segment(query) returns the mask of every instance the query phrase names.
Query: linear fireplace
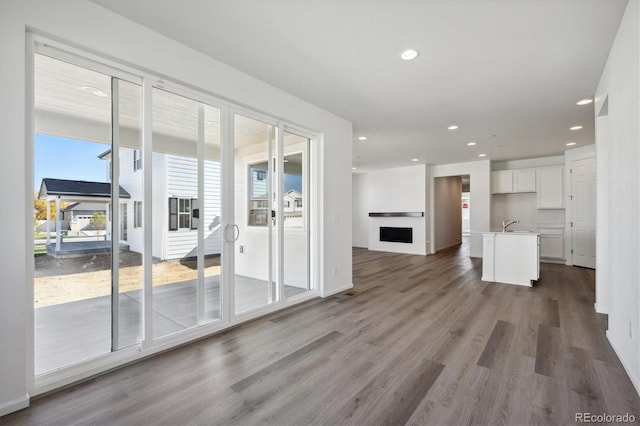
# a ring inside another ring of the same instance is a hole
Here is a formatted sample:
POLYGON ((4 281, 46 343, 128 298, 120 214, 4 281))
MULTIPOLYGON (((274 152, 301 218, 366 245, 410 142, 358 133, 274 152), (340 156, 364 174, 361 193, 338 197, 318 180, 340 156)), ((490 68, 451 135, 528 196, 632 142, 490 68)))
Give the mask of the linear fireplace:
POLYGON ((379 227, 379 240, 387 242, 407 243, 409 244, 413 243, 413 228, 407 227, 379 227))

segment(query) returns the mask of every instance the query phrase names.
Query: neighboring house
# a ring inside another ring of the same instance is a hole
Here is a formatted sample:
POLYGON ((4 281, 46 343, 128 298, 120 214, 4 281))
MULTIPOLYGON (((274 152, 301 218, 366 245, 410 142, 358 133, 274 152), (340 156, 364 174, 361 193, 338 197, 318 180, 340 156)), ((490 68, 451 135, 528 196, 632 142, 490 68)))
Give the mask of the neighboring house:
MULTIPOLYGON (((268 218, 270 217, 269 212, 267 191, 268 179, 267 181, 268 172, 266 163, 258 163, 254 164, 249 164, 250 188, 249 186, 249 210, 248 225, 253 226, 266 226, 268 218)), ((297 191, 292 189, 287 191, 283 195, 283 207, 285 223, 285 227, 303 227, 303 196, 297 191)))
MULTIPOLYGON (((51 203, 55 201, 55 229, 46 229, 47 235, 47 244, 49 244, 51 239, 51 231, 56 231, 56 252, 60 251, 61 247, 61 232, 57 232, 62 230, 62 204, 66 202, 77 203, 87 202, 93 204, 109 205, 111 198, 111 183, 107 182, 100 182, 60 179, 48 178, 43 178, 40 187, 38 198, 47 201, 47 227, 51 226, 51 203)), ((120 186, 119 189, 119 196, 122 200, 126 200, 130 198, 130 194, 120 186)), ((109 221, 108 209, 107 211, 106 220, 109 221)))
POLYGON ((297 191, 293 189, 285 192, 283 199, 285 227, 303 227, 303 196, 297 191))
MULTIPOLYGON (((195 257, 197 253, 198 228, 204 225, 205 255, 221 254, 221 225, 220 221, 221 203, 220 195, 221 171, 219 162, 204 160, 204 199, 202 207, 198 205, 197 194, 197 158, 154 152, 152 157, 153 231, 152 256, 162 260, 195 257)), ((143 170, 146 165, 142 161, 141 151, 136 149, 120 148, 119 184, 131 194, 131 198, 121 200, 121 225, 126 231, 126 241, 131 251, 142 252, 143 244, 143 170)), ((108 161, 106 171, 109 180, 111 171, 111 149, 98 156, 102 159, 108 161)))
POLYGON ((101 214, 107 217, 109 210, 109 203, 85 202, 75 202, 61 209, 62 220, 69 223, 70 234, 80 234, 86 231, 93 231, 93 229, 89 229, 92 221, 94 219, 94 215, 101 214))

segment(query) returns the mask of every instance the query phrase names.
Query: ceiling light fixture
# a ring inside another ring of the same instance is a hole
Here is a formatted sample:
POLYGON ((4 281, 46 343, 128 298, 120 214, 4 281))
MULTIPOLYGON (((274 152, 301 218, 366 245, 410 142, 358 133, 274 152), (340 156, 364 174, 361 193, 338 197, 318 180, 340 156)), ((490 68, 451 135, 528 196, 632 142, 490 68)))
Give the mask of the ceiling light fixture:
POLYGON ((583 126, 577 125, 572 127, 571 126, 570 130, 575 131, 575 130, 579 130, 583 128, 583 126))
POLYGON ((476 144, 476 142, 469 142, 468 141, 467 146, 475 146, 476 144))
POLYGON ((448 130, 457 130, 459 127, 456 125, 450 125, 448 128, 448 130))
POLYGON ((81 86, 81 89, 86 92, 94 95, 100 97, 106 97, 110 96, 107 93, 100 89, 92 86, 81 86))
POLYGON ((484 154, 479 154, 478 157, 486 157, 487 154, 486 154, 482 153, 484 154))
POLYGON ((415 59, 418 55, 417 51, 413 49, 407 49, 400 54, 400 58, 403 60, 408 61, 415 59))
POLYGON ((365 136, 360 136, 359 135, 358 140, 363 141, 367 140, 367 137, 365 136))
POLYGON ((418 158, 414 158, 410 160, 413 162, 417 162, 420 160, 418 158))
POLYGON ((585 99, 578 101, 576 104, 580 106, 589 104, 593 102, 593 100, 591 99, 585 99))
POLYGON ((352 167, 352 170, 357 170, 357 168, 356 167, 352 167))
POLYGON ((572 146, 576 145, 576 142, 570 142, 565 144, 567 145, 565 146, 572 146))

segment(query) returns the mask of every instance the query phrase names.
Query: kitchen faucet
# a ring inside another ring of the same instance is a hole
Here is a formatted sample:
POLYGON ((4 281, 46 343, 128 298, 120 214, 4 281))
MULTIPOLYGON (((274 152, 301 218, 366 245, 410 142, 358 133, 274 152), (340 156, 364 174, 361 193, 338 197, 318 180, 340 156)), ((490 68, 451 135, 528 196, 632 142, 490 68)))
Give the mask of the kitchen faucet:
POLYGON ((506 232, 507 228, 511 225, 515 223, 519 223, 519 220, 513 220, 509 221, 505 220, 502 222, 502 226, 503 230, 502 232, 506 232))

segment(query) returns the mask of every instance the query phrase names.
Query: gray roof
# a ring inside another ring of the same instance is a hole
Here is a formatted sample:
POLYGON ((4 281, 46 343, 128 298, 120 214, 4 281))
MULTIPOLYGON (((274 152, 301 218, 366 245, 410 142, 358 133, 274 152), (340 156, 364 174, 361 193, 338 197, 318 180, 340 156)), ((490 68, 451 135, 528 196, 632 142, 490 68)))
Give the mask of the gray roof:
MULTIPOLYGON (((49 195, 73 197, 74 196, 88 197, 111 198, 111 183, 83 181, 58 179, 47 178, 43 178, 39 194, 39 198, 44 198, 49 195)), ((130 194, 120 186, 119 190, 120 198, 131 198, 130 194)))

